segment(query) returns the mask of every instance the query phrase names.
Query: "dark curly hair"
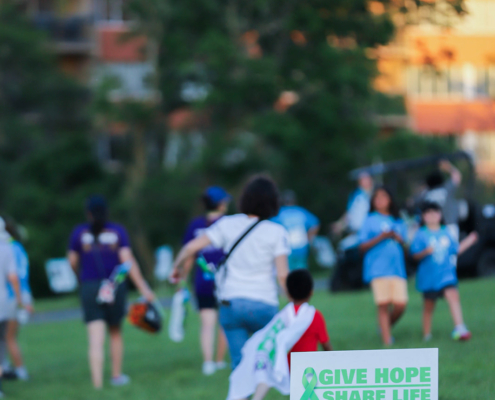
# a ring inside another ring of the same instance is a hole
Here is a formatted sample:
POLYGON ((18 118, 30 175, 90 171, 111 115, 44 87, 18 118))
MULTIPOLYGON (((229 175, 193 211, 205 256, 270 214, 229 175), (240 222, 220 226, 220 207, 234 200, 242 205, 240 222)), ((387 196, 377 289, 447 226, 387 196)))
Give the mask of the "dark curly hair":
POLYGON ((279 210, 279 194, 278 189, 274 181, 269 177, 265 175, 255 175, 248 180, 243 189, 239 202, 239 206, 240 212, 257 216, 261 219, 268 219, 277 215, 279 210))

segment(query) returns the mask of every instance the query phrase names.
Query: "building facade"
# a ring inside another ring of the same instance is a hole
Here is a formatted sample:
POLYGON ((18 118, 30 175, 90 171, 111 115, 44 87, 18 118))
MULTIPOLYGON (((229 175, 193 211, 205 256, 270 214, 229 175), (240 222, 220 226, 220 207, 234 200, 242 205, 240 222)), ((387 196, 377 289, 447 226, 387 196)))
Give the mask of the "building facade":
POLYGON ((388 94, 399 94, 405 96, 411 127, 418 133, 428 135, 453 135, 457 137, 460 147, 472 152, 477 163, 478 174, 488 179, 495 181, 495 25, 492 20, 495 10, 495 0, 465 0, 467 14, 460 16, 448 11, 436 13, 431 19, 423 18, 416 24, 405 24, 399 27, 396 40, 390 45, 379 49, 377 53, 378 67, 381 74, 376 83, 377 89, 388 94))

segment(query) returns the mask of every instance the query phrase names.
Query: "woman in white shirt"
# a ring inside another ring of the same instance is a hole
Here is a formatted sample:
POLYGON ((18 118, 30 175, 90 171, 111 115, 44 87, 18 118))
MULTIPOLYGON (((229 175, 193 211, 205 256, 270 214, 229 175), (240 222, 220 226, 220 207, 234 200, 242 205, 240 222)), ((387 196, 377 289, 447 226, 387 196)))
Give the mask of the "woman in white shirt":
POLYGON ((180 275, 180 267, 187 258, 209 245, 221 248, 227 253, 243 234, 252 226, 259 222, 239 243, 226 262, 224 278, 217 282, 217 294, 220 305, 220 322, 227 336, 233 369, 237 366, 241 359, 241 349, 252 334, 265 326, 278 311, 278 298, 277 281, 285 291, 285 283, 288 272, 288 263, 287 258, 290 253, 290 249, 287 232, 283 226, 268 220, 277 215, 279 207, 277 186, 270 178, 263 176, 254 176, 245 186, 239 203, 241 214, 224 217, 207 229, 203 235, 189 242, 180 252, 175 262, 172 277, 178 279, 180 275))

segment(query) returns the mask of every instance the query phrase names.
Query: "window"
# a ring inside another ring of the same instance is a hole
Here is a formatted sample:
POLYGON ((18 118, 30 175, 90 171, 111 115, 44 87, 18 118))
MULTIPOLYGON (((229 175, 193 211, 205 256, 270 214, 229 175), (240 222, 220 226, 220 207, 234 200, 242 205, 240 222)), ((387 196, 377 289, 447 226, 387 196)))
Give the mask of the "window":
POLYGON ((481 98, 495 95, 495 66, 475 68, 469 65, 461 66, 456 66, 438 70, 430 66, 410 66, 407 70, 407 90, 409 95, 422 97, 437 98, 464 98, 468 99, 477 98, 481 98))
POLYGON ((95 0, 95 13, 97 21, 122 21, 125 19, 124 12, 124 0, 95 0))

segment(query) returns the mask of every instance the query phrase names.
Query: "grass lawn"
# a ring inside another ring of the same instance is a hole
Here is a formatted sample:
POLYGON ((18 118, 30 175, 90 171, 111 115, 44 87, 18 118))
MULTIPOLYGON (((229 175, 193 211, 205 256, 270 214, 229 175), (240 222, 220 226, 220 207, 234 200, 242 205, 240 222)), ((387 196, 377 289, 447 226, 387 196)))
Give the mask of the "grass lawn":
MULTIPOLYGON (((4 390, 10 399, 64 400, 105 399, 138 400, 164 399, 171 400, 201 400, 224 399, 228 388, 228 371, 219 372, 212 377, 203 377, 201 373, 201 359, 198 342, 198 320, 194 312, 189 315, 186 340, 179 345, 169 341, 165 332, 157 336, 148 335, 130 326, 125 327, 126 352, 125 371, 134 380, 130 386, 122 388, 111 388, 108 384, 102 392, 96 392, 91 388, 86 360, 86 338, 84 326, 79 321, 27 326, 22 332, 21 341, 32 378, 29 382, 4 382, 4 390)), ((427 346, 440 348, 440 400, 483 400, 493 398, 495 393, 495 327, 494 296, 495 280, 480 281, 463 281, 460 287, 466 322, 473 334, 472 341, 465 343, 458 343, 450 340, 452 325, 447 306, 442 300, 439 304, 434 320, 433 339, 427 346)), ((317 292, 312 303, 322 311, 326 319, 333 345, 336 350, 375 349, 382 348, 377 331, 375 311, 369 292, 330 295, 325 292, 317 292)), ((411 302, 406 314, 394 332, 396 343, 395 348, 417 348, 426 346, 421 340, 421 297, 410 287, 411 302)), ((273 400, 284 398, 273 391, 267 398, 273 400)))

